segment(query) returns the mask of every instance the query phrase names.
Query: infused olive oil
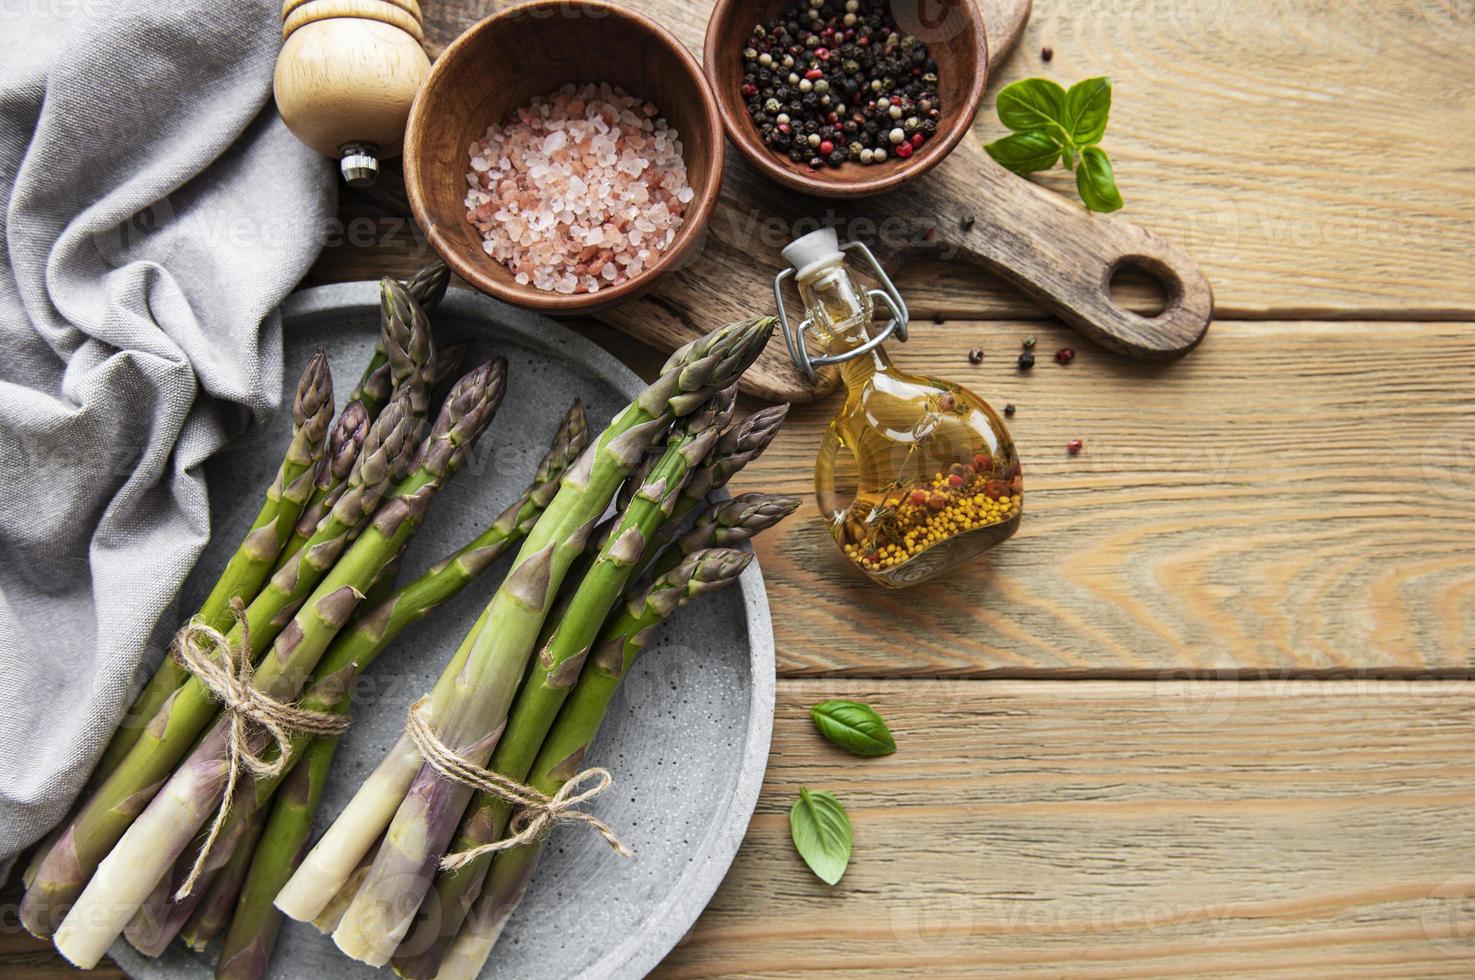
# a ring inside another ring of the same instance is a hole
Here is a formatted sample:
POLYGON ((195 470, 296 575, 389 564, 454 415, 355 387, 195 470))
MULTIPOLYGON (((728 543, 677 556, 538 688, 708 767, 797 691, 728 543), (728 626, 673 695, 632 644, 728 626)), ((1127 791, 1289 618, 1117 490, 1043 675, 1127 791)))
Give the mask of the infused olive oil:
POLYGON ((927 580, 1004 541, 1018 528, 1022 512, 1022 476, 1018 455, 1002 420, 983 400, 955 383, 901 373, 891 363, 880 342, 894 330, 904 336, 906 308, 877 266, 887 291, 860 289, 850 275, 833 231, 823 230, 799 239, 785 250, 806 309, 806 322, 788 335, 801 367, 837 362, 846 388, 846 400, 822 441, 815 469, 816 493, 821 512, 841 550, 868 576, 889 587, 901 587, 927 580), (877 297, 892 309, 893 321, 872 337, 872 315, 877 297), (827 355, 811 361, 803 346, 806 332, 827 355))

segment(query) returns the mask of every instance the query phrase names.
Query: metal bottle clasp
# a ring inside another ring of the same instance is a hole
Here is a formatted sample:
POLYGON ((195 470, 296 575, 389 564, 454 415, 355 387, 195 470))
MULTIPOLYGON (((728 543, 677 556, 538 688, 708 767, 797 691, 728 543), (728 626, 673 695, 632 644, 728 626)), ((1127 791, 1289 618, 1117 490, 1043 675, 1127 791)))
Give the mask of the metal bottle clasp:
POLYGON ((890 310, 891 317, 883 329, 858 347, 840 354, 810 357, 803 335, 813 327, 812 317, 807 317, 795 328, 789 320, 783 297, 783 283, 796 274, 793 266, 787 267, 774 277, 774 292, 780 324, 789 353, 799 371, 812 383, 816 380, 816 368, 842 362, 864 355, 884 343, 893 333, 904 343, 908 338, 909 314, 905 303, 892 281, 866 245, 862 242, 852 241, 839 245, 841 252, 859 252, 883 288, 867 290, 867 295, 875 302, 882 302, 890 310))

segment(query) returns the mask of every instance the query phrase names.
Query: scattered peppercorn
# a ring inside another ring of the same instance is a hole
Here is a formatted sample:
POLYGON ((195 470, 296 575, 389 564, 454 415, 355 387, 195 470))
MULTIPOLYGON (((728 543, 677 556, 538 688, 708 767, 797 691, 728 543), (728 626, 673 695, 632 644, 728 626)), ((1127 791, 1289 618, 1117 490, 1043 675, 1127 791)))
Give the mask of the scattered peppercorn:
POLYGON ((1012 403, 1005 404, 1004 413, 1007 418, 1013 418, 1016 413, 1016 406, 1012 403))
POLYGON ((945 322, 943 313, 939 311, 933 315, 933 322, 940 325, 945 322))
POLYGON ((977 365, 981 363, 984 358, 983 350, 976 348, 969 351, 968 358, 970 364, 977 365))
POLYGON ((1053 59, 1054 54, 1053 47, 1045 46, 1041 52, 1042 61, 1049 62, 1053 59))
POLYGON ((742 52, 743 73, 740 86, 751 119, 768 148, 811 167, 882 163, 893 156, 906 160, 937 132, 941 103, 937 90, 937 65, 923 41, 899 29, 888 0, 797 0, 772 19, 755 27, 742 52))
POLYGON ((1067 365, 1072 362, 1075 356, 1075 351, 1070 348, 1060 348, 1055 354, 1055 358, 1058 363, 1062 365, 1067 365))
POLYGON ((1032 350, 1036 347, 1037 339, 1034 335, 1030 335, 1023 341, 1022 345, 1025 350, 1032 350))
POLYGON ((960 225, 961 229, 965 232, 971 231, 975 224, 975 218, 971 215, 965 215, 961 220, 960 225))
POLYGON ((1083 440, 1077 438, 1069 441, 1066 447, 1069 454, 1073 456, 1078 455, 1083 449, 1084 445, 1083 440))
POLYGON ((1026 371, 1033 368, 1035 361, 1034 354, 1027 350, 1019 355, 1018 362, 1018 366, 1021 371, 1026 371))

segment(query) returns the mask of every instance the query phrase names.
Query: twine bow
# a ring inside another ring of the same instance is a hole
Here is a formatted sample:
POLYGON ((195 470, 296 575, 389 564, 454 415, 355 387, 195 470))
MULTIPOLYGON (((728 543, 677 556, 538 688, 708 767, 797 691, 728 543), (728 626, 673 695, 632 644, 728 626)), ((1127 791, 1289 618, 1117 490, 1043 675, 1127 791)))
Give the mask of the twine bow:
POLYGON ((435 771, 448 780, 482 791, 519 808, 509 827, 513 834, 501 840, 445 855, 439 867, 447 871, 455 871, 483 856, 533 843, 559 823, 583 823, 599 833, 614 852, 627 858, 633 854, 619 839, 608 825, 579 807, 603 793, 613 785, 612 773, 602 768, 588 768, 571 778, 552 796, 500 774, 473 764, 447 747, 436 735, 422 714, 423 699, 410 706, 406 730, 416 748, 435 771))
POLYGON ((285 772, 291 753, 291 737, 295 732, 317 736, 336 736, 345 731, 351 721, 344 715, 311 711, 278 701, 254 686, 249 624, 243 602, 235 597, 229 607, 239 630, 239 641, 234 647, 220 631, 193 619, 177 632, 170 652, 220 702, 227 720, 227 778, 218 809, 186 880, 175 893, 174 900, 180 903, 192 893, 229 814, 241 768, 258 778, 275 778, 285 772), (263 751, 273 744, 277 750, 275 757, 269 759, 249 748, 253 726, 265 731, 270 738, 263 751))

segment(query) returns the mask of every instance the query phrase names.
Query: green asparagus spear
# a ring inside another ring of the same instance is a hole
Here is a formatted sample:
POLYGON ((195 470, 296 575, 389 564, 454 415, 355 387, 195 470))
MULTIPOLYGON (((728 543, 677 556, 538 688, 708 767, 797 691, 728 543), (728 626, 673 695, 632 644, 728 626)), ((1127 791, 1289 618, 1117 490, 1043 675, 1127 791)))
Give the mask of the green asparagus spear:
MULTIPOLYGON (((428 328, 428 321, 392 321, 381 301, 381 331, 372 355, 358 384, 351 395, 349 400, 362 402, 373 418, 382 407, 393 389, 404 383, 407 364, 399 364, 400 373, 396 375, 391 365, 390 351, 398 350, 410 357, 429 348, 407 334, 414 327, 428 328)), ((444 295, 449 277, 449 269, 438 259, 421 269, 403 284, 403 289, 423 311, 437 305, 444 295)), ((381 294, 386 285, 387 280, 381 280, 381 294)))
POLYGON ((303 752, 301 760, 276 795, 263 839, 250 863, 250 869, 229 922, 229 928, 218 958, 215 975, 218 980, 257 980, 264 976, 283 916, 270 902, 292 871, 307 845, 313 822, 339 740, 325 737, 313 739, 303 752))
POLYGON ((340 414, 329 441, 327 454, 319 468, 311 496, 294 527, 292 534, 283 548, 273 571, 279 571, 295 557, 341 494, 373 421, 361 401, 351 401, 340 414))
MULTIPOLYGON (((630 602, 607 623, 587 666, 536 756, 528 785, 551 796, 583 768, 583 761, 619 685, 661 621, 692 598, 721 589, 735 581, 751 559, 751 553, 729 549, 712 549, 692 554, 630 602)), ((542 841, 498 853, 466 923, 434 975, 439 980, 475 980, 506 922, 521 899, 543 847, 542 841)))
MULTIPOLYGON (((292 697, 385 561, 399 550, 416 528, 435 493, 455 469, 495 412, 504 388, 505 362, 500 360, 473 371, 452 394, 433 431, 418 451, 417 469, 397 487, 359 536, 277 637, 273 653, 263 658, 256 674, 257 686, 275 697, 292 697)), ((22 902, 22 919, 32 931, 47 930, 128 828, 132 820, 216 713, 213 698, 198 679, 191 679, 175 693, 150 725, 146 735, 88 803, 57 844, 22 902)), ((114 902, 112 912, 120 914, 128 902, 114 902)), ((108 896, 107 886, 99 885, 98 896, 108 896)), ((153 875, 149 888, 163 875, 153 875)))
MULTIPOLYGON (((773 330, 771 317, 727 326, 684 347, 670 358, 661 377, 618 417, 565 478, 558 493, 528 535, 508 576, 488 607, 487 624, 454 656, 428 701, 440 739, 484 762, 492 749, 488 736, 501 725, 534 643, 565 574, 626 475, 638 463, 646 445, 673 418, 689 414, 716 392, 730 385, 755 358, 773 330)), ((334 826, 346 825, 343 834, 327 833, 276 901, 293 917, 313 918, 337 890, 372 840, 385 825, 384 814, 393 805, 401 806, 366 882, 335 933, 335 941, 350 954, 386 963, 409 923, 471 794, 463 787, 446 785, 430 770, 422 768, 412 791, 395 805, 394 796, 404 785, 397 775, 371 779, 334 826), (417 879, 418 894, 395 900, 404 912, 384 921, 386 881, 417 879)), ((419 767, 415 754, 396 750, 395 766, 419 767)))
POLYGON ((672 570, 689 555, 703 549, 718 547, 734 547, 778 523, 796 510, 802 501, 799 497, 760 493, 751 493, 713 503, 696 519, 691 528, 653 562, 647 576, 654 580, 672 570))

